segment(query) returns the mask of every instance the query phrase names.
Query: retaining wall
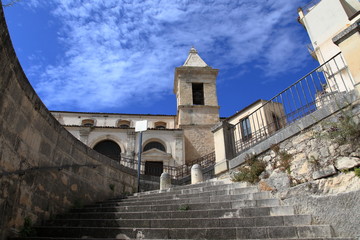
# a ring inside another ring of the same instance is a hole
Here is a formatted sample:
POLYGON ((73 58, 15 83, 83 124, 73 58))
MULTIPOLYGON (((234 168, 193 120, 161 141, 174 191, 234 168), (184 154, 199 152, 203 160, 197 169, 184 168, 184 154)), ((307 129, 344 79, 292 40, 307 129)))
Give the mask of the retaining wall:
POLYGON ((136 175, 135 171, 123 167, 114 161, 98 153, 84 145, 63 128, 49 112, 30 85, 20 65, 12 46, 2 9, 0 9, 0 232, 0 239, 4 239, 21 228, 25 218, 30 217, 34 223, 50 218, 54 215, 65 211, 72 206, 79 207, 84 204, 106 199, 127 192, 133 192, 136 186, 136 175))

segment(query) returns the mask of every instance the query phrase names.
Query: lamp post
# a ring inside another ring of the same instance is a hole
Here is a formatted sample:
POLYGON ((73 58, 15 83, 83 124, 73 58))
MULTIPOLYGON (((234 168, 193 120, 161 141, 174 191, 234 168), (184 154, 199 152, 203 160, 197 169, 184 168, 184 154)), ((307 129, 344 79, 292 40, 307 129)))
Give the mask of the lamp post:
POLYGON ((135 132, 139 132, 139 140, 138 157, 138 161, 137 178, 137 192, 140 192, 140 181, 141 167, 141 163, 142 145, 142 133, 147 130, 147 126, 148 124, 147 120, 142 120, 144 121, 136 121, 135 124, 135 132))

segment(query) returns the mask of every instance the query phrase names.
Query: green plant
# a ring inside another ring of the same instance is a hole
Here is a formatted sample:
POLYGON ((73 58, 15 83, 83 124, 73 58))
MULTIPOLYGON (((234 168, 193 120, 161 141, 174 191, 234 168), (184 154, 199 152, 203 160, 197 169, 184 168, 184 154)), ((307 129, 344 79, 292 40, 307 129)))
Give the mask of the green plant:
POLYGON ((190 210, 190 209, 189 205, 180 205, 178 209, 180 211, 185 211, 190 210))
POLYGON ((279 154, 279 166, 280 170, 284 171, 285 172, 286 170, 289 175, 291 172, 290 168, 291 166, 291 161, 293 157, 293 155, 288 153, 285 151, 280 151, 279 154))
POLYGON ((314 169, 319 169, 321 166, 319 158, 313 157, 315 156, 310 156, 310 160, 308 157, 308 162, 316 168, 314 169))
POLYGON ((109 184, 109 186, 110 190, 114 192, 115 189, 115 185, 113 184, 109 184))
POLYGON ((23 237, 31 237, 36 235, 36 231, 33 227, 32 221, 30 217, 26 216, 28 217, 25 217, 23 226, 22 227, 20 230, 20 236, 23 237))
POLYGON ((266 167, 266 163, 264 161, 258 160, 256 156, 254 155, 247 155, 245 158, 245 165, 238 168, 238 172, 232 175, 231 180, 235 182, 239 182, 243 181, 251 183, 255 183, 259 181, 260 180, 259 178, 260 174, 264 171, 266 167))
POLYGON ((84 206, 84 205, 81 199, 76 199, 73 201, 72 208, 83 208, 84 206))
POLYGON ((355 168, 354 171, 356 176, 360 178, 360 166, 359 168, 355 168))
POLYGON ((322 136, 324 136, 332 140, 340 145, 348 143, 353 144, 357 144, 360 140, 360 124, 355 122, 353 119, 354 117, 351 111, 343 111, 341 116, 339 116, 336 122, 327 122, 327 126, 326 131, 322 136))
POLYGON ((279 144, 272 144, 270 147, 270 149, 276 153, 277 155, 279 153, 280 149, 280 148, 279 144))

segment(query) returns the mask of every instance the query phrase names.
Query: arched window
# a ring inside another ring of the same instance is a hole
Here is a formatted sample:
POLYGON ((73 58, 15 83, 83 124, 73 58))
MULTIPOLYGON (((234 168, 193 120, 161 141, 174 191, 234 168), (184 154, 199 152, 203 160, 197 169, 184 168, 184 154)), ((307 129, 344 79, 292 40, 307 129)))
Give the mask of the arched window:
POLYGON ((155 124, 155 129, 166 129, 166 123, 164 122, 155 122, 154 126, 155 124))
POLYGON ((121 157, 121 149, 116 142, 115 142, 111 140, 105 140, 96 144, 93 149, 102 154, 114 160, 119 161, 120 161, 121 157))
POLYGON ((95 125, 95 123, 93 119, 86 119, 82 120, 82 126, 89 127, 91 127, 95 125))
POLYGON ((151 142, 150 142, 145 145, 143 150, 144 152, 154 148, 164 152, 166 152, 164 145, 159 142, 153 141, 151 142))
POLYGON ((119 120, 117 124, 118 127, 121 128, 130 128, 130 121, 124 120, 119 120))

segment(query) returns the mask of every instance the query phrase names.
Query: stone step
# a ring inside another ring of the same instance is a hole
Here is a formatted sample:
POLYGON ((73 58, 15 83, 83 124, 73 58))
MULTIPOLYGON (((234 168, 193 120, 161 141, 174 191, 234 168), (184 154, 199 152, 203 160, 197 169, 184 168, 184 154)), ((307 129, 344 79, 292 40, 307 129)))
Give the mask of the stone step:
POLYGON ((49 226, 57 226, 66 227, 70 226, 75 227, 123 227, 146 228, 199 228, 224 227, 253 227, 276 226, 286 226, 307 225, 311 224, 311 215, 294 215, 292 216, 275 216, 257 217, 213 218, 184 218, 154 219, 59 219, 50 221, 46 224, 49 226))
POLYGON ((228 190, 239 189, 244 189, 243 192, 247 192, 246 188, 254 189, 258 192, 258 188, 255 186, 244 183, 233 183, 231 184, 214 185, 208 186, 197 186, 189 185, 193 187, 184 188, 184 189, 171 188, 165 191, 161 191, 159 190, 146 192, 138 193, 134 193, 134 195, 128 197, 129 199, 138 198, 145 198, 160 197, 167 196, 175 194, 193 194, 207 192, 212 192, 228 190))
POLYGON ((256 193, 252 193, 236 195, 226 195, 204 196, 198 196, 198 194, 195 196, 191 196, 187 195, 183 196, 179 195, 173 196, 163 200, 156 200, 150 199, 152 200, 145 199, 141 201, 140 200, 132 201, 129 200, 125 201, 109 201, 98 203, 92 205, 88 205, 85 207, 113 207, 117 206, 148 205, 157 205, 176 204, 197 203, 201 202, 202 203, 212 203, 229 201, 244 200, 258 200, 273 199, 272 193, 268 192, 258 192, 256 193))
POLYGON ((82 208, 72 209, 73 212, 135 212, 144 212, 165 211, 188 210, 199 210, 222 209, 234 209, 246 207, 265 207, 280 206, 280 200, 276 199, 261 199, 259 200, 246 200, 230 201, 210 203, 206 202, 194 203, 172 204, 156 205, 138 205, 106 207, 86 207, 82 208))
POLYGON ((255 207, 236 209, 225 209, 203 210, 181 211, 167 211, 145 212, 88 212, 83 213, 79 212, 75 213, 68 213, 57 217, 60 219, 157 219, 180 218, 217 218, 245 217, 266 216, 281 216, 294 215, 294 208, 290 206, 281 206, 277 207, 255 207))
MULTIPOLYGON (((53 237, 55 238, 43 237, 28 237, 26 238, 11 238, 8 240, 14 240, 12 239, 21 240, 49 240, 47 239, 56 240, 82 240, 85 238, 61 238, 53 237)), ((298 240, 356 240, 358 239, 350 238, 345 238, 333 237, 331 238, 295 238, 298 240)), ((91 240, 113 240, 126 239, 124 238, 86 238, 84 239, 91 240)), ((294 240, 294 238, 281 238, 281 240, 294 240)), ((191 239, 173 239, 176 240, 193 240, 191 239)), ((245 240, 260 240, 258 239, 242 239, 245 240)), ((139 240, 137 239, 132 239, 128 238, 125 240, 139 240)), ((150 239, 143 238, 140 240, 148 240, 150 239)), ((166 240, 164 239, 151 239, 154 240, 166 240)), ((227 239, 230 240, 236 240, 234 239, 227 239)))
POLYGON ((39 237, 45 237, 85 237, 85 236, 105 238, 114 238, 121 239, 120 237, 126 236, 131 239, 132 238, 137 239, 141 238, 156 239, 268 239, 297 238, 331 238, 331 231, 330 226, 323 225, 313 226, 306 226, 278 226, 256 227, 237 227, 207 228, 136 228, 114 227, 40 227, 36 228, 39 237))

